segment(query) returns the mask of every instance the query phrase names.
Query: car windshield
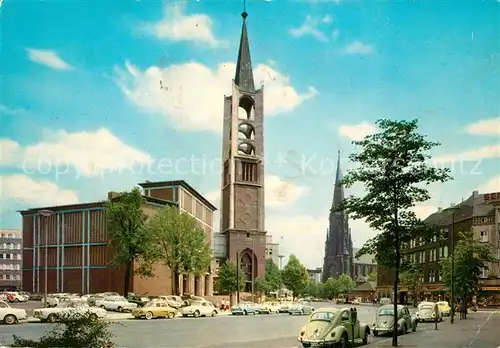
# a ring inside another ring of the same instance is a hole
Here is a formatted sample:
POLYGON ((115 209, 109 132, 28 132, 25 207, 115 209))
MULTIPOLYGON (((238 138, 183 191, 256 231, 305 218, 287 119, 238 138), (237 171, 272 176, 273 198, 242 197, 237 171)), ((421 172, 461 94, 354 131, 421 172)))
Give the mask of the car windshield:
POLYGON ((324 311, 326 312, 316 312, 310 317, 310 321, 312 321, 325 320, 330 321, 335 318, 337 314, 334 312, 328 312, 324 311))
POLYGON ((393 309, 387 308, 383 308, 379 310, 378 315, 381 316, 389 315, 393 315, 394 313, 393 309))
POLYGON ((448 303, 446 302, 438 302, 437 305, 440 306, 448 306, 448 303))
POLYGON ((419 306, 419 309, 424 310, 432 310, 433 308, 433 306, 431 305, 425 304, 427 305, 423 305, 419 306))

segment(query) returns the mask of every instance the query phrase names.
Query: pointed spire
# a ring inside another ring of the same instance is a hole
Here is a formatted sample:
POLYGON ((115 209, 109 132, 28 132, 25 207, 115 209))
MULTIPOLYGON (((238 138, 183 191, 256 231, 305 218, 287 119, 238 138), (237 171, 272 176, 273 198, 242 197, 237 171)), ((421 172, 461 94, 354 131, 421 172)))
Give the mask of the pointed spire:
POLYGON ((341 155, 340 151, 338 151, 338 155, 337 168, 335 181, 334 194, 332 206, 336 206, 341 203, 344 199, 344 191, 343 187, 341 183, 342 179, 341 160, 341 155))
POLYGON ((246 24, 246 19, 248 15, 245 10, 241 15, 243 19, 242 29, 239 49, 236 69, 235 76, 234 80, 236 85, 243 91, 252 93, 256 91, 255 90, 253 75, 250 52, 249 43, 246 24))

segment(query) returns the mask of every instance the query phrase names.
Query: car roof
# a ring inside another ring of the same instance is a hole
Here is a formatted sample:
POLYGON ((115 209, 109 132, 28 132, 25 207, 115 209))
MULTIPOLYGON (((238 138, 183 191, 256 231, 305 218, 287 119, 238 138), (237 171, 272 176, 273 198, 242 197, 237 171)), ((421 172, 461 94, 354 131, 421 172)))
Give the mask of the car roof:
POLYGON ((333 308, 323 307, 325 308, 320 308, 315 310, 313 313, 322 312, 329 312, 336 313, 345 310, 350 310, 347 308, 343 308, 341 309, 337 308, 333 308))
MULTIPOLYGON (((388 309, 386 308, 394 309, 393 304, 387 304, 389 305, 384 305, 378 308, 380 309, 378 310, 383 309, 388 309)), ((398 311, 399 310, 405 307, 406 306, 402 305, 398 304, 397 307, 398 311)))

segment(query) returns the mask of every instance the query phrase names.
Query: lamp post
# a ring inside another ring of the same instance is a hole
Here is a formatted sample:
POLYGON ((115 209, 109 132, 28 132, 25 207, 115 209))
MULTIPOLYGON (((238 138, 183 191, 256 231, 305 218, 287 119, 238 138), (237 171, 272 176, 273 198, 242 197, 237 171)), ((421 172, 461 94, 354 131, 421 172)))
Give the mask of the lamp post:
POLYGON ((45 217, 45 238, 44 244, 45 242, 44 255, 45 253, 44 260, 44 305, 45 309, 47 307, 48 285, 48 221, 49 217, 53 215, 54 213, 53 211, 49 210, 40 210, 39 213, 41 216, 45 217))
POLYGON ((236 304, 240 303, 239 302, 240 296, 240 284, 239 280, 240 264, 240 254, 238 251, 236 254, 237 258, 236 263, 236 273, 237 285, 236 300, 236 304))
POLYGON ((252 264, 252 270, 251 274, 252 278, 251 288, 252 294, 252 302, 255 303, 255 256, 256 258, 255 251, 255 232, 252 232, 252 261, 251 266, 252 264))
POLYGON ((455 287, 454 285, 455 257, 454 253, 455 249, 455 212, 460 208, 456 206, 451 207, 444 210, 447 211, 451 211, 452 215, 452 219, 451 236, 450 241, 451 239, 451 296, 450 300, 451 304, 451 314, 450 323, 454 325, 455 305, 455 287))

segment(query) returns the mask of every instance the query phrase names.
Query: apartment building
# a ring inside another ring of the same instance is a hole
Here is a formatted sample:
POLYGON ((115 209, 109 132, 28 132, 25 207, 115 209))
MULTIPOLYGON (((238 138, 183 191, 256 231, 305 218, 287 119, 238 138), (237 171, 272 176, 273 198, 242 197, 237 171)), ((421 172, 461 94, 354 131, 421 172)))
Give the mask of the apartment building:
POLYGON ((20 230, 8 229, 0 229, 0 290, 10 290, 12 291, 21 289, 22 281, 22 233, 20 230))

